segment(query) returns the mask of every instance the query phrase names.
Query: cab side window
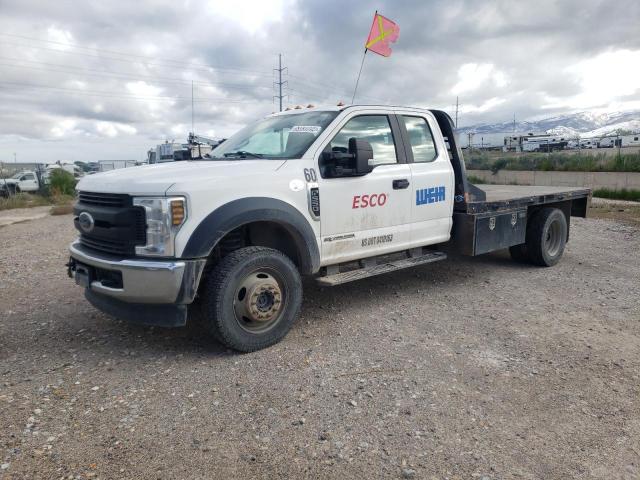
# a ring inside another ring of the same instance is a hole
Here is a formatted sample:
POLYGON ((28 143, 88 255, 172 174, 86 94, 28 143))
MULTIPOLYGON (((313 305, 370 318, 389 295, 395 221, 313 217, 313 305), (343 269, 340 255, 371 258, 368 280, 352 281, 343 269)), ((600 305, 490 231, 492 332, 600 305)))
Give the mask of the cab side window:
POLYGON ((371 144, 373 151, 373 158, 368 162, 372 165, 393 164, 398 162, 396 152, 394 141, 388 117, 385 115, 363 115, 351 119, 347 123, 333 139, 330 144, 331 150, 337 152, 348 153, 348 145, 349 139, 353 137, 365 140, 371 144))
POLYGON ((422 117, 404 116, 402 118, 408 134, 413 154, 413 158, 414 162, 430 162, 436 159, 437 154, 432 133, 426 120, 422 117))

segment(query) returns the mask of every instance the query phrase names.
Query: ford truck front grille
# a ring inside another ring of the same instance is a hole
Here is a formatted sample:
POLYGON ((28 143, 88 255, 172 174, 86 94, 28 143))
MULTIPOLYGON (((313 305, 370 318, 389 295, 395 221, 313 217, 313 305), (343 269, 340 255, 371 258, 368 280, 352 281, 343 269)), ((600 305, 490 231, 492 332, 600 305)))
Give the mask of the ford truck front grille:
POLYGON ((83 192, 79 192, 79 202, 87 205, 91 205, 111 207, 121 208, 127 206, 131 206, 130 196, 125 194, 111 194, 103 193, 83 192))
POLYGON ((90 249, 118 256, 135 256, 135 246, 146 244, 146 221, 144 209, 133 206, 132 199, 128 194, 112 194, 80 191, 74 210, 75 217, 74 223, 80 234, 80 243, 90 249), (93 220, 93 226, 81 225, 78 218, 84 212, 88 213, 93 220))

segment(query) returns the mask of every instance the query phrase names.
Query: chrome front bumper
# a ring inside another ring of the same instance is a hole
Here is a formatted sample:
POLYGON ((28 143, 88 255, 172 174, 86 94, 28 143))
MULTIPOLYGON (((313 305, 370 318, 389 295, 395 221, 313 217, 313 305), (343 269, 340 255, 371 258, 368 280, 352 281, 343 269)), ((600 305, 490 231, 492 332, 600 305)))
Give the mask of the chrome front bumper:
MULTIPOLYGON (((176 304, 181 305, 193 303, 200 279, 207 259, 184 260, 180 259, 170 260, 125 259, 105 254, 98 254, 82 246, 78 240, 69 246, 72 259, 78 264, 103 270, 119 272, 122 277, 122 288, 115 288, 103 284, 100 280, 90 279, 84 286, 94 293, 112 298, 121 302, 140 304, 176 304)), ((74 271, 77 283, 82 284, 78 276, 74 271)))

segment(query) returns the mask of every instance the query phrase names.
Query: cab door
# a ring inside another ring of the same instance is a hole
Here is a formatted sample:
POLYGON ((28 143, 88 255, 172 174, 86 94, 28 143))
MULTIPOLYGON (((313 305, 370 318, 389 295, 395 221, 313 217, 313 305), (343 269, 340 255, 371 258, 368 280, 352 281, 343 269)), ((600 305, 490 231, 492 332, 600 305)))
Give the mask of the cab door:
POLYGON ((444 140, 438 129, 436 121, 429 112, 395 111, 404 141, 406 155, 412 174, 412 197, 411 206, 412 228, 411 232, 412 246, 422 246, 449 241, 452 223, 454 192, 454 174, 444 140))
POLYGON ((379 110, 359 110, 350 113, 343 118, 316 154, 315 163, 319 167, 319 158, 323 151, 347 153, 349 138, 356 138, 368 141, 373 151, 373 159, 369 162, 374 168, 366 175, 355 177, 351 176, 323 178, 323 172, 320 168, 318 182, 322 212, 320 221, 321 233, 322 265, 329 265, 403 249, 411 240, 411 170, 406 161, 398 127, 395 117, 379 110))
POLYGON ((22 191, 34 191, 38 190, 38 183, 36 177, 34 173, 25 173, 20 179, 19 186, 22 191))

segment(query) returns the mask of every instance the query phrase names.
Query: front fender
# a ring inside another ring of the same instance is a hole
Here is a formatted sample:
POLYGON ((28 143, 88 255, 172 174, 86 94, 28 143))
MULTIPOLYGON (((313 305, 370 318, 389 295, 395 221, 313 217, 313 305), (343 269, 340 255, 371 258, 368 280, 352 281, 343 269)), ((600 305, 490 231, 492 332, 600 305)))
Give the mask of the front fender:
POLYGON ((269 221, 279 224, 289 232, 295 240, 301 261, 300 269, 302 274, 311 274, 317 272, 320 267, 320 255, 314 232, 306 218, 294 207, 284 201, 265 197, 249 197, 232 201, 218 208, 205 217, 196 228, 190 237, 182 254, 182 258, 200 258, 209 256, 212 250, 225 235, 240 226, 259 221, 269 221))

